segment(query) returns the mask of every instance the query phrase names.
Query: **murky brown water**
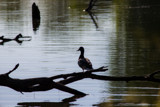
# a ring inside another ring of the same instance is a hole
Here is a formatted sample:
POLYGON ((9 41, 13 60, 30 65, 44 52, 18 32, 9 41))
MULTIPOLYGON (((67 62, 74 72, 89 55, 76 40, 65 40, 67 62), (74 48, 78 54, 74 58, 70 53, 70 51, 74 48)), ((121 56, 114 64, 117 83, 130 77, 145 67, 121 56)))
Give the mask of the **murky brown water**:
MULTIPOLYGON (((23 35, 32 37, 32 41, 25 41, 20 44, 15 41, 7 42, 0 46, 0 74, 5 73, 14 67, 15 64, 20 63, 20 67, 10 75, 11 77, 16 78, 48 77, 54 75, 81 71, 77 64, 77 60, 79 56, 79 52, 75 51, 81 46, 85 46, 86 51, 85 55, 92 61, 94 69, 103 66, 108 66, 109 70, 105 73, 100 73, 104 75, 121 76, 141 75, 145 75, 154 71, 160 69, 160 60, 159 53, 160 47, 159 42, 160 38, 159 36, 160 32, 159 27, 160 23, 159 18, 160 20, 160 6, 158 1, 156 2, 141 0, 142 1, 134 0, 129 1, 125 0, 122 0, 122 2, 107 0, 98 1, 91 14, 83 11, 88 6, 88 1, 84 0, 77 1, 73 0, 44 0, 46 1, 38 0, 33 1, 31 0, 0 0, 0 36, 4 35, 6 37, 13 38, 20 33, 23 35), (32 21, 32 10, 31 8, 34 1, 39 7, 41 14, 40 24, 36 31, 33 30, 32 21)), ((146 107, 159 105, 159 84, 143 82, 128 82, 130 83, 122 82, 102 81, 87 79, 86 79, 67 85, 90 95, 88 95, 73 102, 63 102, 62 100, 66 98, 72 97, 72 95, 55 89, 44 92, 35 92, 22 94, 6 87, 0 87, 0 107, 11 107, 19 105, 38 106, 44 107, 49 106, 82 106, 86 107, 95 106, 113 106, 125 106, 129 107, 134 106, 141 106, 146 107)))

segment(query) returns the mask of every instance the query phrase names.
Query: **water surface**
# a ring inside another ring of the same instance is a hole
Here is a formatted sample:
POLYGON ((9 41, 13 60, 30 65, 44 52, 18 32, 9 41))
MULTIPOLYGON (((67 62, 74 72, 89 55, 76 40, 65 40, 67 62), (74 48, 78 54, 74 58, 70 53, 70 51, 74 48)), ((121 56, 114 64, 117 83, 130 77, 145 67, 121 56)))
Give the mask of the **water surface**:
MULTIPOLYGON (((99 73, 104 75, 117 76, 145 75, 159 69, 159 11, 159 7, 158 3, 133 1, 129 2, 125 0, 121 3, 117 1, 105 0, 99 1, 90 14, 84 11, 88 5, 88 1, 83 0, 79 1, 69 0, 44 0, 46 1, 39 0, 33 1, 31 0, 24 1, 20 0, 2 0, 0 4, 0 35, 4 35, 6 37, 13 38, 20 33, 23 35, 32 37, 32 41, 25 41, 20 44, 14 41, 8 42, 0 46, 0 73, 6 73, 15 66, 18 62, 21 66, 9 76, 22 79, 36 77, 49 77, 55 75, 82 71, 76 63, 80 53, 76 51, 80 46, 85 46, 85 55, 92 61, 94 69, 102 66, 108 66, 109 70, 104 73, 99 73), (33 29, 32 20, 32 11, 31 7, 33 2, 35 2, 39 7, 41 14, 41 19, 39 25, 36 30, 33 29)), ((61 100, 72 97, 72 95, 55 89, 44 92, 35 92, 22 94, 6 87, 0 87, 0 106, 5 107, 11 107, 19 105, 38 106, 85 106, 83 107, 92 106, 147 106, 154 106, 157 104, 159 97, 159 84, 147 82, 128 82, 130 83, 122 82, 102 81, 86 79, 68 85, 66 85, 88 94, 90 94, 73 102, 64 102, 61 100)))

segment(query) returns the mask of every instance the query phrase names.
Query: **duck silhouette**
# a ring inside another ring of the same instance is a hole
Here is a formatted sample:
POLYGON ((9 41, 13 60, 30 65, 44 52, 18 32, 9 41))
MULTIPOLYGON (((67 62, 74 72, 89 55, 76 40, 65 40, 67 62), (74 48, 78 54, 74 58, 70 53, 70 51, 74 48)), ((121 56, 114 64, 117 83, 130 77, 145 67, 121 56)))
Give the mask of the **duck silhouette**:
POLYGON ((76 51, 80 51, 81 52, 78 60, 78 64, 81 69, 82 67, 83 72, 85 70, 89 70, 93 69, 91 61, 87 58, 84 57, 84 49, 85 48, 81 47, 76 51))

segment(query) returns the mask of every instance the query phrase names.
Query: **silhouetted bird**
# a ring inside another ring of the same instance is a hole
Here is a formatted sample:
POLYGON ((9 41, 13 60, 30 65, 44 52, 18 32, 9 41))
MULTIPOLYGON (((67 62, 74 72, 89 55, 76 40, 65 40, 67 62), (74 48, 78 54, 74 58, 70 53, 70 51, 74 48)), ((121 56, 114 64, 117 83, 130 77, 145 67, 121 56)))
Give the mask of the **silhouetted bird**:
POLYGON ((81 47, 76 51, 81 51, 78 61, 78 65, 82 68, 83 72, 85 70, 89 70, 93 69, 91 61, 87 58, 84 57, 84 49, 85 48, 81 47))

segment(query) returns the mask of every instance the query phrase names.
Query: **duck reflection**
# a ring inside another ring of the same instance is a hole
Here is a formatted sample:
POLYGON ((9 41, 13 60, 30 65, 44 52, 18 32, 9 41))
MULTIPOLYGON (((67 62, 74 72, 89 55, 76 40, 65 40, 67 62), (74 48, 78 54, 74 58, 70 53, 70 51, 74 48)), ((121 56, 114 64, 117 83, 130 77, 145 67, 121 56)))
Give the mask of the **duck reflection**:
POLYGON ((22 36, 22 34, 18 34, 15 38, 6 38, 3 36, 0 37, 0 42, 1 40, 0 45, 4 45, 4 43, 12 41, 16 41, 17 43, 22 44, 23 41, 30 41, 31 40, 31 36, 22 36), (27 39, 28 40, 25 39, 26 37, 27 39))
POLYGON ((76 105, 74 104, 70 104, 70 102, 72 102, 77 101, 75 100, 80 98, 84 96, 73 96, 71 97, 63 99, 61 102, 23 102, 16 104, 19 105, 23 107, 36 107, 34 106, 39 107, 68 107, 76 105))

